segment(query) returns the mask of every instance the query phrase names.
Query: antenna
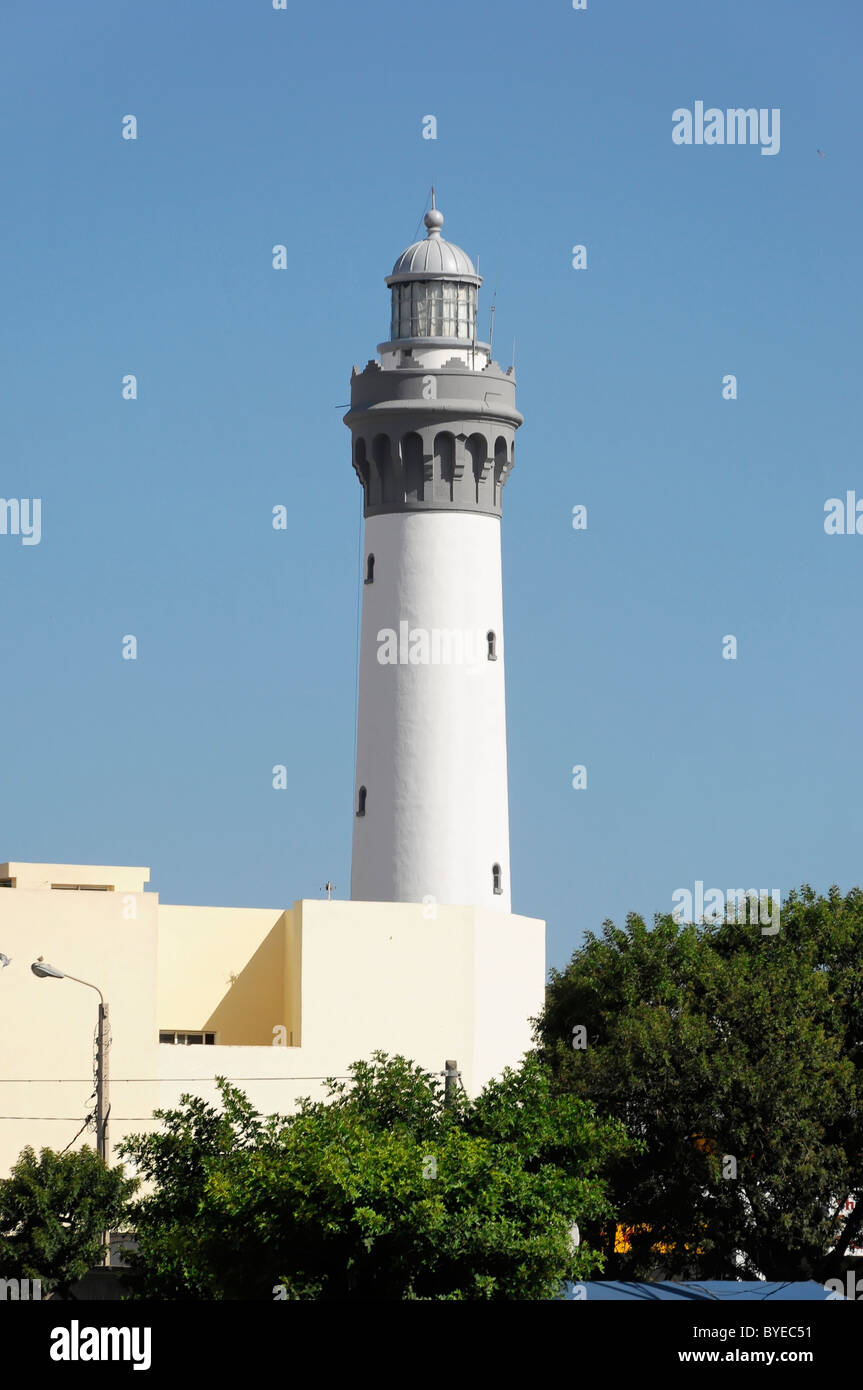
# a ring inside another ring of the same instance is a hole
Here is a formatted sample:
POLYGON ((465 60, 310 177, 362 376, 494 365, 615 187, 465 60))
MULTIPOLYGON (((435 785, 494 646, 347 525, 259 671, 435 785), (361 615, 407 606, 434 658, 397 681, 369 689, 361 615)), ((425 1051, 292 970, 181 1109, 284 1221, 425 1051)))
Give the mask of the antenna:
MULTIPOLYGON (((415 241, 419 234, 422 224, 424 216, 423 212, 420 216, 416 225, 413 238, 415 241)), ((433 184, 430 189, 431 203, 432 209, 436 209, 435 196, 435 189, 433 184)))
POLYGON ((514 371, 515 366, 516 350, 516 339, 514 336, 513 340, 512 355, 512 366, 514 371))
POLYGON ((496 295, 497 291, 497 287, 495 286, 490 313, 490 321, 489 344, 490 356, 493 345, 494 320, 496 295))

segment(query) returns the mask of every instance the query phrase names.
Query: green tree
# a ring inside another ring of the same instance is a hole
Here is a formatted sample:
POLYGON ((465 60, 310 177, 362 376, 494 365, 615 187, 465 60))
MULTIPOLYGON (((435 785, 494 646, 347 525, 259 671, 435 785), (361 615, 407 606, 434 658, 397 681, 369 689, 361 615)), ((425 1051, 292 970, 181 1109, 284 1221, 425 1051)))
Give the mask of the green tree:
POLYGON ((488 1086, 474 1102, 462 1095, 448 1108, 439 1080, 402 1058, 376 1053, 372 1061, 353 1064, 350 1083, 329 1081, 325 1101, 303 1100, 295 1115, 261 1118, 237 1089, 220 1080, 221 1110, 186 1095, 179 1109, 158 1113, 163 1131, 127 1140, 122 1149, 152 1188, 136 1205, 134 1217, 138 1248, 133 1258, 135 1296, 178 1299, 517 1299, 553 1297, 565 1277, 582 1278, 602 1267, 602 1256, 587 1243, 573 1249, 571 1225, 613 1219, 600 1170, 631 1147, 619 1122, 598 1120, 591 1106, 568 1095, 551 1095, 548 1076, 534 1060, 488 1086))
POLYGON ((825 899, 806 886, 782 903, 780 930, 774 936, 745 921, 688 927, 659 914, 651 931, 639 916, 629 915, 624 931, 607 921, 601 939, 589 934, 564 972, 553 971, 544 1011, 536 1025, 540 1056, 555 1074, 557 1092, 591 1101, 601 1113, 621 1120, 647 1147, 622 1156, 610 1170, 611 1193, 632 1248, 615 1254, 613 1226, 587 1228, 608 1257, 607 1271, 619 1277, 645 1278, 660 1271, 684 1276, 825 1280, 848 1267, 847 1246, 862 1232, 863 1199, 844 1223, 838 1217, 848 1199, 863 1192, 863 898, 858 888, 843 898, 835 887, 825 899))
POLYGON ((43 1295, 55 1291, 62 1299, 69 1296, 70 1287, 98 1262, 103 1231, 123 1225, 127 1204, 137 1186, 137 1180, 125 1176, 121 1167, 109 1168, 93 1149, 86 1147, 64 1154, 43 1147, 38 1157, 29 1145, 22 1151, 8 1178, 0 1181, 0 1276, 41 1280, 43 1295))

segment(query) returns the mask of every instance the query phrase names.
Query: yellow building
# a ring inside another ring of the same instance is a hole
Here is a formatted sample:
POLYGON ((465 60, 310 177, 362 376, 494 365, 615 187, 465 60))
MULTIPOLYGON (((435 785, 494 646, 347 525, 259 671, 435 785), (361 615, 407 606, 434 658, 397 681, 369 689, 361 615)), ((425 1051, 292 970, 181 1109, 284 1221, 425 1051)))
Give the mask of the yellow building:
MULTIPOLYGON (((545 972, 543 922, 486 908, 386 902, 298 901, 288 908, 254 909, 163 905, 147 887, 149 870, 141 867, 0 863, 0 952, 10 963, 0 966, 0 1172, 7 1172, 24 1145, 64 1149, 93 1108, 94 1044, 98 999, 73 979, 36 978, 30 965, 41 960, 102 990, 110 1015, 110 1144, 153 1126, 152 1109, 174 1105, 186 1090, 212 1100, 217 1074, 237 1082, 262 1112, 289 1111, 301 1095, 322 1096, 324 1079, 377 1049, 405 1055, 432 1072, 442 1072, 446 1058, 457 1059, 466 1091, 474 1093, 507 1065, 516 1065, 531 1042, 530 1020, 542 1007, 545 972)), ((80 1135, 75 1144, 96 1143, 92 1128, 80 1135)))

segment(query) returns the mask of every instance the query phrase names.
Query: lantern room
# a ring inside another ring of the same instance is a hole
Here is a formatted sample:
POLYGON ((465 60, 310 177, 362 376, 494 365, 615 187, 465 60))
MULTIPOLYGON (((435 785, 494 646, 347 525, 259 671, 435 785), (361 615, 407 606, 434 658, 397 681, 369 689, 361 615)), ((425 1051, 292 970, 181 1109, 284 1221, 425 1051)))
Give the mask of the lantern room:
POLYGON ((413 244, 401 254, 386 282, 392 293, 392 309, 390 341, 402 347, 433 341, 440 346, 469 344, 476 341, 477 290, 481 282, 470 259, 461 248, 443 239, 440 230, 445 218, 433 203, 432 209, 424 215, 427 237, 413 244))

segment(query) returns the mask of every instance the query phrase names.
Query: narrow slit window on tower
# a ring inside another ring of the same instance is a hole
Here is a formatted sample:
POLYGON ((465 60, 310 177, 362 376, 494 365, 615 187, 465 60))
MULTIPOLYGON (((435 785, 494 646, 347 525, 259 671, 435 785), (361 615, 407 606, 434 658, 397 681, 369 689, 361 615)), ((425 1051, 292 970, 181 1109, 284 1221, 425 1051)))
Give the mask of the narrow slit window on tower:
POLYGON ((359 788, 358 798, 357 817, 364 816, 366 812, 367 789, 364 785, 359 788))
POLYGON ((495 863, 492 867, 493 879, 493 891, 495 895, 502 895, 502 889, 501 868, 499 864, 495 863))
POLYGON ((375 557, 373 553, 370 553, 367 558, 367 563, 365 583, 370 584, 374 583, 374 577, 375 557))
POLYGON ((496 642, 495 633, 492 631, 487 631, 487 646, 488 644, 487 659, 490 661, 494 661, 497 659, 496 654, 496 642))

